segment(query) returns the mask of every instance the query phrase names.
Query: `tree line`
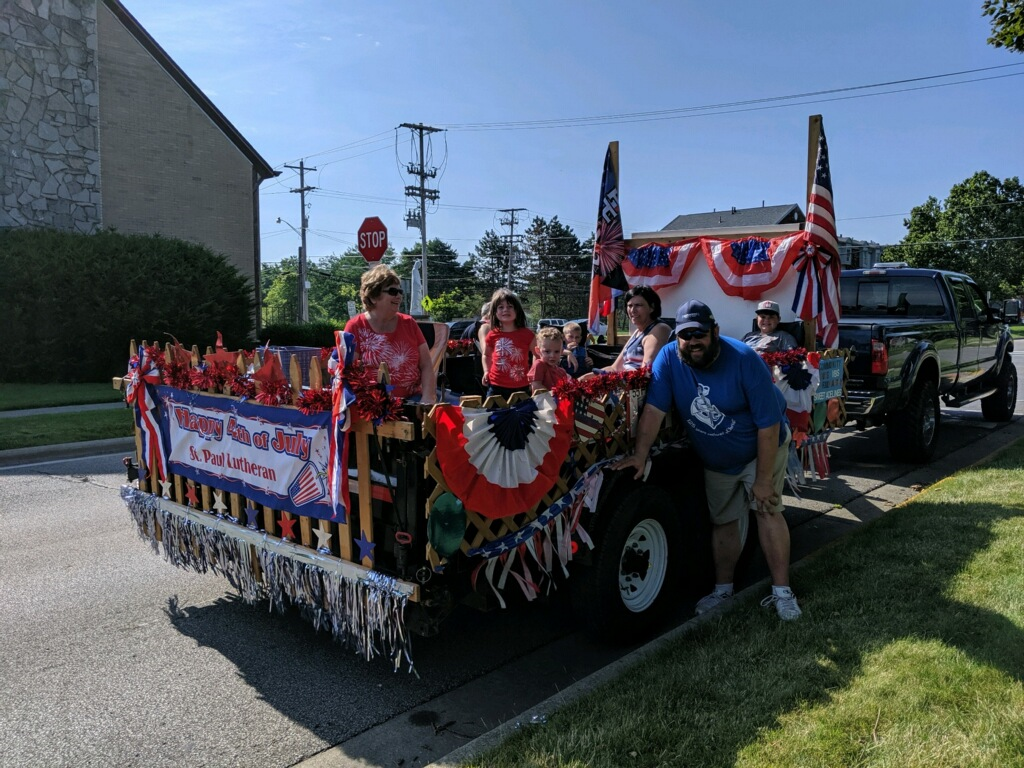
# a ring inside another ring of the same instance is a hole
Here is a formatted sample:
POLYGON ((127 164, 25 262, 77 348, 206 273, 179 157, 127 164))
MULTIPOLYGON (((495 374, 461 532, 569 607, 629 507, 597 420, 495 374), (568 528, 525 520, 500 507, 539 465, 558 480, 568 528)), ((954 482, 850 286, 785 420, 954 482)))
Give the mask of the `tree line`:
MULTIPOLYGON (((509 263, 509 239, 488 229, 470 254, 461 255, 448 243, 438 237, 427 241, 429 315, 439 321, 476 317, 482 305, 497 288, 509 284, 518 293, 531 317, 581 317, 586 315, 594 234, 583 241, 554 215, 550 220, 537 216, 531 222, 509 263)), ((310 288, 308 294, 310 320, 341 322, 348 318, 350 300, 360 312, 359 282, 368 265, 353 246, 340 255, 334 254, 308 264, 310 288)), ((296 318, 298 257, 289 257, 276 264, 263 264, 261 274, 264 322, 292 321, 296 318)), ((390 247, 382 260, 404 278, 410 278, 422 251, 418 245, 396 252, 390 247)))

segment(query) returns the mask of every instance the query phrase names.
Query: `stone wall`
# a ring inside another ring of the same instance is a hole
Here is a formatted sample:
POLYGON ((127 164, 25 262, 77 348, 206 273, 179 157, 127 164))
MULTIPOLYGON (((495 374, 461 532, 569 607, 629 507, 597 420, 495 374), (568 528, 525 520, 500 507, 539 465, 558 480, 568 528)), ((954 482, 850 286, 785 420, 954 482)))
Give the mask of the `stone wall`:
POLYGON ((96 2, 91 0, 0 0, 0 197, 0 227, 34 225, 91 233, 102 221, 99 146, 99 98, 97 86, 96 2))

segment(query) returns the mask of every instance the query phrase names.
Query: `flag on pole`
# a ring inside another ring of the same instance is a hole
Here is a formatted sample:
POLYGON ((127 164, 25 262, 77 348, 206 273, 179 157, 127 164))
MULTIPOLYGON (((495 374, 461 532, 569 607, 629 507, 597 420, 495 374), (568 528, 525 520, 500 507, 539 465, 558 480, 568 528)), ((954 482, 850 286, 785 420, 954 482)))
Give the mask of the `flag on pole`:
POLYGON ((611 142, 606 153, 599 204, 592 268, 588 315, 588 325, 591 330, 599 327, 601 315, 610 314, 611 302, 614 295, 629 288, 621 267, 625 252, 625 246, 619 202, 617 163, 613 151, 618 142, 611 142))
POLYGON ((805 230, 809 241, 798 256, 795 267, 800 274, 793 304, 794 311, 805 320, 816 319, 818 332, 825 346, 833 348, 838 347, 838 325, 840 310, 839 281, 841 268, 839 260, 832 192, 832 185, 825 132, 819 122, 815 168, 808 201, 805 230))

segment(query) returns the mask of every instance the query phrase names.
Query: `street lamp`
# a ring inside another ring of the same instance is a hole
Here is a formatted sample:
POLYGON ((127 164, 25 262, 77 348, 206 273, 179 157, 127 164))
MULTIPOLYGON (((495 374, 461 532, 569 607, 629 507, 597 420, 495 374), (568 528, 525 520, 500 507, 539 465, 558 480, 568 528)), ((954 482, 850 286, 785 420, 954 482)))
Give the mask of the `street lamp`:
POLYGON ((277 224, 284 223, 300 237, 300 241, 298 265, 298 321, 302 323, 308 322, 308 289, 306 256, 303 233, 288 222, 279 217, 276 219, 277 224))

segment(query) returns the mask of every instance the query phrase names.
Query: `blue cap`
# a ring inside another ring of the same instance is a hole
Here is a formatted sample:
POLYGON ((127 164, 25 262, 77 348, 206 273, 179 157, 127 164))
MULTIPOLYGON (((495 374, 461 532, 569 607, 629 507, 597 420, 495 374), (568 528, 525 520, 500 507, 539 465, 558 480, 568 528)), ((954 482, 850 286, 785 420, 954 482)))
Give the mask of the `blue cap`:
POLYGON ((717 325, 713 314, 708 306, 699 300, 692 300, 683 304, 678 310, 676 316, 676 332, 691 329, 697 329, 708 332, 717 325))

